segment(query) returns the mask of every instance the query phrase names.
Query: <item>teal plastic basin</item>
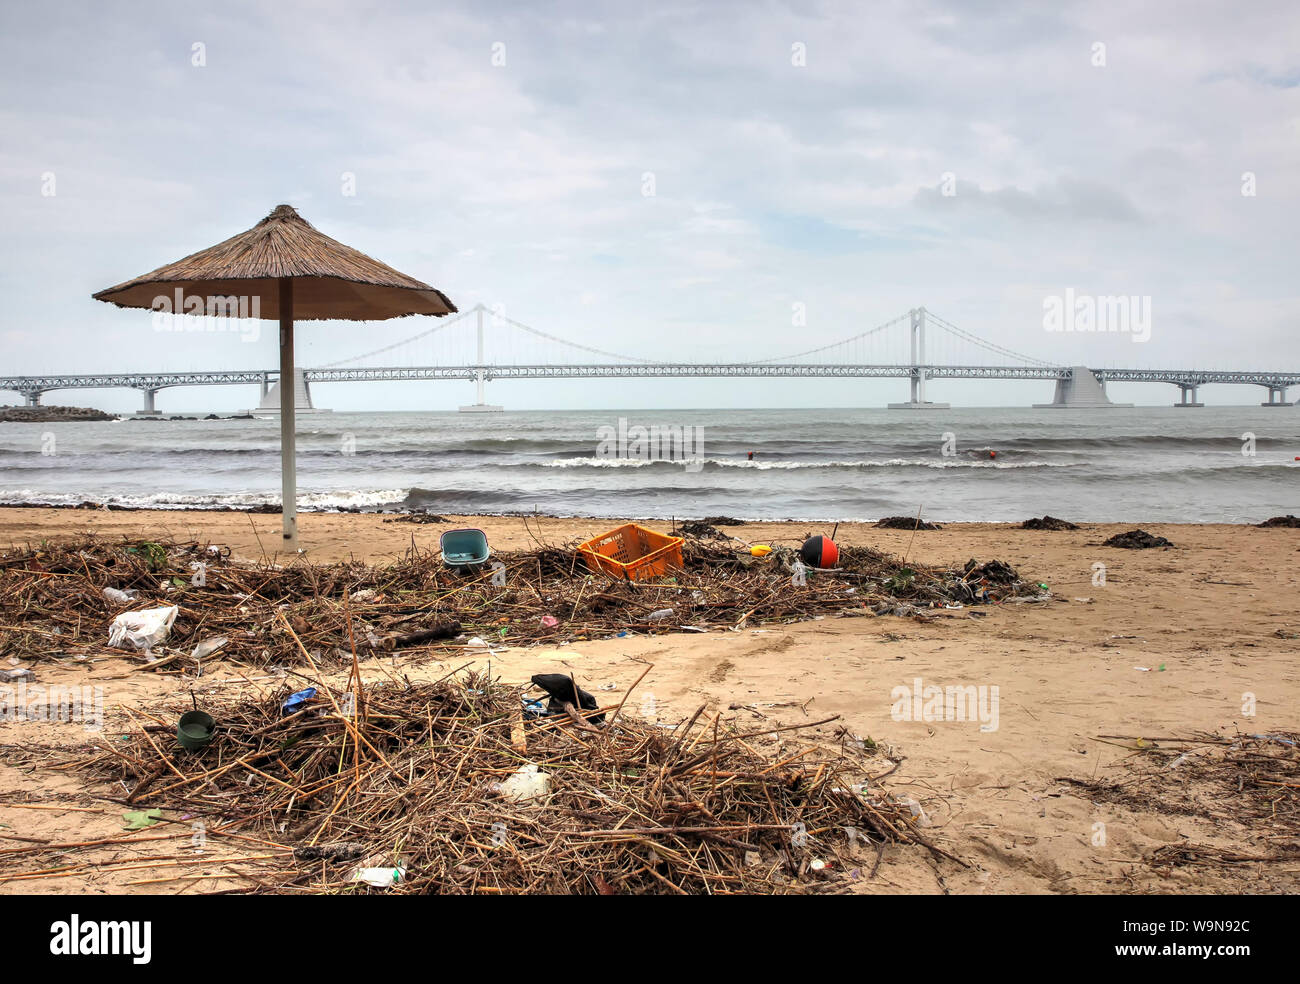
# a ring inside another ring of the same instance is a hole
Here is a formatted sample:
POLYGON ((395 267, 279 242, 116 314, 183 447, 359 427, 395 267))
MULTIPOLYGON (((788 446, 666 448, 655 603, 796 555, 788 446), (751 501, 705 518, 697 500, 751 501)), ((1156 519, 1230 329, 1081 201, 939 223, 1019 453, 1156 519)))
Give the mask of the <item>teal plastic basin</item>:
POLYGON ((485 563, 491 554, 485 533, 480 529, 458 529, 444 532, 440 538, 440 547, 444 562, 452 566, 463 566, 485 563))

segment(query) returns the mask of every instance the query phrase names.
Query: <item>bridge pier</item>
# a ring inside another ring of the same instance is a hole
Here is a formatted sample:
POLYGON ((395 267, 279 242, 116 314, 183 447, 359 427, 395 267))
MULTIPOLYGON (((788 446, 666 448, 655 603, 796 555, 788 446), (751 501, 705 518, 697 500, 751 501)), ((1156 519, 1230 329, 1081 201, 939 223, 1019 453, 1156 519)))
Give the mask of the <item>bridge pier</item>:
POLYGON ((1034 404, 1033 408, 1081 408, 1132 407, 1134 404, 1118 404, 1111 402, 1106 393, 1103 379, 1088 368, 1083 366, 1071 367, 1069 375, 1057 379, 1053 403, 1045 404, 1034 404))
POLYGON ((1278 385, 1266 384, 1268 389, 1269 397, 1268 401, 1261 404, 1261 406, 1268 407, 1282 407, 1294 405, 1286 400, 1287 385, 1278 385))
MULTIPOLYGON (((294 381, 295 413, 329 412, 313 406, 310 389, 302 368, 298 367, 293 370, 294 381)), ((256 414, 277 414, 281 413, 280 400, 280 388, 282 380, 278 380, 267 388, 265 375, 263 378, 264 394, 257 408, 250 412, 256 414)))
POLYGON ((155 416, 160 414, 156 408, 155 399, 158 389, 154 388, 142 388, 143 400, 143 406, 141 410, 137 412, 137 416, 155 416))
POLYGON ((22 393, 24 400, 24 405, 30 407, 40 406, 41 391, 27 391, 22 393))
POLYGON ((1180 401, 1174 404, 1175 407, 1187 407, 1196 408, 1203 407, 1204 403, 1198 402, 1198 384, 1178 384, 1181 392, 1180 401))
POLYGON ((921 307, 910 311, 911 353, 910 400, 903 403, 889 403, 888 409, 949 409, 950 404, 929 402, 925 397, 926 368, 925 363, 925 308, 921 307))

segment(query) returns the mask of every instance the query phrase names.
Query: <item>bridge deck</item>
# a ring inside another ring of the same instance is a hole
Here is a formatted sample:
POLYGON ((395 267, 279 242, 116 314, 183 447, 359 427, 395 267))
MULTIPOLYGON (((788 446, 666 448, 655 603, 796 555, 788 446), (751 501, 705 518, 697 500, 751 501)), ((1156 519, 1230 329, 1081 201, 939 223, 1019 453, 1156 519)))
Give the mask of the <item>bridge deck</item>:
MULTIPOLYGON (((907 378, 921 374, 930 379, 957 378, 1057 380, 1070 377, 1073 368, 1048 366, 890 365, 812 363, 596 363, 498 366, 436 366, 304 369, 304 379, 309 382, 412 380, 475 380, 481 371, 485 380, 516 379, 662 377, 738 377, 907 378)), ((148 391, 181 386, 220 385, 268 385, 279 379, 277 369, 226 371, 0 376, 0 389, 32 395, 59 389, 106 388, 131 388, 148 391)), ((1212 383, 1249 384, 1276 388, 1300 385, 1300 373, 1189 369, 1106 369, 1091 370, 1100 381, 1162 382, 1180 386, 1198 386, 1212 383)))

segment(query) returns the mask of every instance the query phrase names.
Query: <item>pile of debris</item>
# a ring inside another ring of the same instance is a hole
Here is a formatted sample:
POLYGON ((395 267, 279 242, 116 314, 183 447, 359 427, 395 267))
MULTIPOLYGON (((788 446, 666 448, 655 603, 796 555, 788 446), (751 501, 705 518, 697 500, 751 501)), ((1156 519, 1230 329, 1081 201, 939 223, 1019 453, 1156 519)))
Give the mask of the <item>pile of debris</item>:
POLYGON ((1144 530, 1136 529, 1115 535, 1104 541, 1103 546, 1131 549, 1169 548, 1174 546, 1168 539, 1154 535, 1144 530))
MULTIPOLYGON (((701 710, 673 728, 622 715, 623 703, 585 711, 563 701, 550 713, 521 689, 471 674, 428 684, 383 683, 363 688, 356 674, 339 690, 314 677, 311 691, 213 703, 205 708, 215 723, 210 742, 195 752, 175 748, 175 722, 189 702, 150 708, 140 716, 150 722, 124 735, 108 735, 94 755, 70 763, 128 790, 123 804, 148 817, 202 822, 207 838, 226 838, 223 854, 252 843, 257 864, 239 864, 248 891, 329 894, 378 888, 397 893, 546 893, 550 894, 773 893, 847 891, 854 879, 872 876, 887 844, 918 845, 937 856, 958 860, 925 840, 909 802, 893 798, 878 781, 893 769, 866 742, 790 742, 790 731, 826 726, 835 719, 744 733, 701 710)), ((40 846, 12 853, 0 866, 40 861, 40 846)))
POLYGON ((732 537, 718 529, 706 519, 701 521, 688 521, 678 524, 673 531, 673 535, 703 539, 730 541, 732 537))
POLYGON ((1271 528, 1275 527, 1296 528, 1300 527, 1300 518, 1289 514, 1285 516, 1276 516, 1255 525, 1260 528, 1271 528))
POLYGON ((1195 863, 1300 862, 1300 732, 1224 735, 1206 733, 1155 739, 1114 735, 1098 737, 1133 753, 1126 760, 1126 775, 1117 780, 1100 778, 1080 779, 1065 777, 1058 780, 1080 789, 1092 803, 1119 804, 1144 813, 1169 814, 1206 822, 1202 833, 1209 837, 1240 831, 1252 846, 1252 851, 1226 851, 1211 844, 1188 842, 1161 846, 1146 858, 1153 867, 1177 867, 1195 863))
POLYGON ((943 528, 940 524, 921 521, 918 517, 892 516, 883 518, 873 525, 877 528, 904 530, 939 530, 943 528))
POLYGON ((1031 518, 1024 521, 1021 525, 1021 529, 1052 531, 1060 531, 1079 530, 1079 525, 1048 515, 1038 518, 1031 518))
POLYGON ((292 666, 304 662, 295 637, 323 664, 348 661, 352 647, 379 652, 432 647, 487 655, 495 647, 547 644, 631 634, 736 629, 836 615, 902 614, 927 619, 926 611, 1044 596, 1042 586, 998 562, 955 570, 918 565, 868 548, 843 547, 834 570, 805 569, 794 550, 778 546, 762 558, 713 540, 691 538, 683 544, 684 567, 656 580, 632 582, 589 571, 573 548, 545 546, 533 551, 494 554, 494 565, 461 573, 444 566, 437 552, 412 549, 389 567, 353 561, 322 565, 302 561, 286 566, 238 562, 228 550, 193 542, 130 541, 112 544, 91 540, 69 545, 46 545, 0 557, 0 658, 85 660, 102 657, 113 628, 133 645, 138 669, 198 674, 205 659, 220 658, 257 666, 292 666))

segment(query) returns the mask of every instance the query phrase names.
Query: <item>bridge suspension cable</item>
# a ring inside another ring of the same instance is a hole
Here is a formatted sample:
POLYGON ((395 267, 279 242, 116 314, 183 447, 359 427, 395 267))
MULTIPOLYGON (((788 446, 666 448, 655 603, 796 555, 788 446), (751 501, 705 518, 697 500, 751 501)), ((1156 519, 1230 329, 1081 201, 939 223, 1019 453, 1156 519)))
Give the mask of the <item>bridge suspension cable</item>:
POLYGON ((823 352, 859 341, 900 323, 908 320, 910 313, 906 313, 892 320, 840 341, 800 352, 767 360, 763 360, 745 364, 754 365, 764 365, 772 363, 788 361, 823 352))
POLYGON ((575 349, 594 354, 629 362, 645 364, 667 364, 660 360, 651 360, 610 351, 570 341, 524 324, 479 304, 449 318, 441 320, 431 328, 400 340, 355 356, 325 364, 316 368, 327 369, 353 364, 396 349, 432 335, 449 327, 470 315, 481 311, 504 323, 537 337, 575 349))
POLYGON ((570 341, 524 324, 499 313, 492 315, 505 323, 538 337, 590 353, 631 362, 645 364, 668 364, 661 360, 650 360, 637 356, 633 356, 612 352, 570 341))
POLYGON ((1055 368, 1055 364, 1031 357, 985 340, 973 334, 950 323, 927 309, 925 313, 927 318, 957 337, 1000 355, 1010 357, 1027 363, 1050 368, 1055 368))
MULTIPOLYGON (((653 360, 611 351, 568 340, 525 324, 478 304, 411 336, 355 356, 325 364, 317 368, 328 369, 352 365, 410 344, 444 330, 473 314, 484 312, 505 324, 538 338, 576 350, 621 361, 646 365, 667 365, 666 360, 653 360)), ((838 349, 848 350, 848 347, 908 321, 912 312, 908 312, 860 333, 832 343, 773 358, 738 364, 757 366, 771 365, 805 358, 838 349)), ((977 336, 926 309, 926 317, 956 339, 978 346, 986 351, 1030 365, 1055 368, 1056 364, 1023 354, 977 336)))
POLYGON ((469 309, 458 313, 450 318, 441 320, 432 327, 409 337, 362 354, 333 362, 317 367, 322 369, 333 368, 350 364, 393 350, 407 344, 429 336, 451 326, 472 313, 474 309, 469 309))

